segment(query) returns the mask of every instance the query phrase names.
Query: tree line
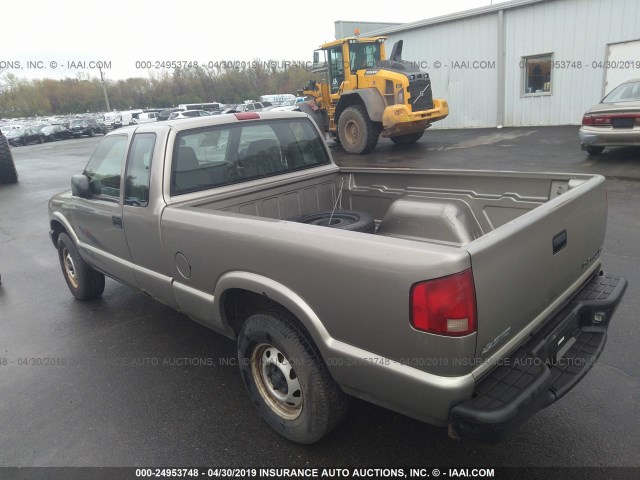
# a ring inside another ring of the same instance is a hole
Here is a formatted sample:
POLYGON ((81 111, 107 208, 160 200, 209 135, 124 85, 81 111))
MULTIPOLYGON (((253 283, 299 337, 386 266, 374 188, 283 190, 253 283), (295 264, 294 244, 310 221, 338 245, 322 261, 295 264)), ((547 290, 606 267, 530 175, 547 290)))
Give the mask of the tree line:
MULTIPOLYGON (((302 66, 297 65, 289 68, 267 68, 260 62, 246 68, 209 69, 200 67, 156 72, 150 72, 148 78, 137 77, 120 80, 104 80, 111 109, 124 110, 136 108, 171 107, 179 104, 215 101, 228 104, 239 103, 247 99, 257 99, 260 95, 278 93, 297 93, 314 75, 302 66)), ((89 112, 98 112, 106 110, 102 84, 99 78, 95 78, 79 73, 76 78, 67 78, 60 80, 46 78, 31 80, 19 78, 11 73, 4 73, 0 93, 0 118, 61 115, 89 112)))

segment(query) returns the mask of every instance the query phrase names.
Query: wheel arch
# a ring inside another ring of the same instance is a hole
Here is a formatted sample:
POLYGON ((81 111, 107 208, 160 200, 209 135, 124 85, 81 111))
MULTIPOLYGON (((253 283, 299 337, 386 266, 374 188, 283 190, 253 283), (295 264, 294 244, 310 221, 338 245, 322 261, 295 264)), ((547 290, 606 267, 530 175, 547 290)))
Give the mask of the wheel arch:
POLYGON ((70 224, 64 216, 58 212, 54 212, 50 221, 50 231, 51 239, 55 247, 57 248, 58 239, 60 234, 64 233, 68 234, 76 245, 78 244, 78 239, 70 224))
POLYGON ((335 111, 334 117, 335 117, 334 123, 337 125, 341 113, 347 108, 354 105, 361 105, 365 108, 370 119, 375 122, 382 122, 382 116, 386 106, 383 98, 377 89, 373 88, 366 88, 353 91, 342 94, 335 111))
POLYGON ((286 310, 301 324, 324 357, 332 338, 314 311, 303 298, 286 286, 269 278, 254 273, 237 271, 225 274, 218 282, 214 296, 214 308, 219 314, 226 331, 233 334, 236 338, 245 320, 255 313, 269 309, 278 308, 286 310))

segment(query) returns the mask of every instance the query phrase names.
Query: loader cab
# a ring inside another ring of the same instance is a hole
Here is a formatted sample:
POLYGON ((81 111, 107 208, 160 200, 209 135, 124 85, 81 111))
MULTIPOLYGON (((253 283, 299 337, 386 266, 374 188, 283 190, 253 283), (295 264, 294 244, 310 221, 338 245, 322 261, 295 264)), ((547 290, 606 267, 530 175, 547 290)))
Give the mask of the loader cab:
POLYGON ((351 37, 324 44, 321 49, 314 52, 314 72, 326 72, 330 95, 338 95, 341 90, 347 91, 357 88, 357 71, 376 66, 380 61, 385 59, 384 44, 385 37, 362 38, 358 37, 351 37))
POLYGON ((360 70, 375 67, 381 61, 380 48, 380 43, 376 41, 377 42, 369 42, 365 43, 351 42, 348 43, 350 72, 355 75, 358 70, 360 70))

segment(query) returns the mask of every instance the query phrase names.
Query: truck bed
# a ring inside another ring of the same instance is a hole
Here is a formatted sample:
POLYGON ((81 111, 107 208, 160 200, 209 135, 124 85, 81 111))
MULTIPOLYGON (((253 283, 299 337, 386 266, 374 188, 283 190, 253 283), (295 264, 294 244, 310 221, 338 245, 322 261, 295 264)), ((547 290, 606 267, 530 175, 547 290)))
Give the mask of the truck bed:
MULTIPOLYGON (((433 170, 373 169, 342 169, 336 172, 302 176, 297 180, 282 177, 230 195, 210 193, 176 206, 181 209, 220 211, 238 215, 280 220, 291 220, 303 215, 332 209, 340 196, 338 208, 369 212, 375 217, 377 238, 389 237, 408 241, 412 246, 429 250, 436 245, 464 250, 470 257, 478 302, 478 329, 475 352, 477 366, 498 350, 497 346, 513 349, 547 317, 543 315, 567 300, 595 269, 606 226, 606 208, 591 209, 591 205, 605 205, 598 196, 604 197, 603 177, 585 175, 433 170)), ((335 239, 335 248, 340 249, 340 239, 335 239)))
POLYGON ((336 208, 369 212, 375 217, 377 234, 419 241, 455 246, 464 246, 486 234, 586 182, 593 177, 584 175, 532 174, 435 170, 412 171, 385 169, 341 169, 340 173, 324 174, 292 182, 284 178, 276 179, 270 184, 231 195, 215 194, 180 204, 184 207, 217 210, 273 219, 290 220, 305 215, 333 209, 340 190, 343 190, 336 208))

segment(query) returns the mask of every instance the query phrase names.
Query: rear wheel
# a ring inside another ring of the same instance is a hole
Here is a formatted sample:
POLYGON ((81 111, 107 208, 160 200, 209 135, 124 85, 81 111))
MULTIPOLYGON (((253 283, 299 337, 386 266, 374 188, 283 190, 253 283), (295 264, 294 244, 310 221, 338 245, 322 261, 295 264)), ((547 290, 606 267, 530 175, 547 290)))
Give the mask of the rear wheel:
POLYGON ((0 135, 0 184, 10 184, 17 183, 18 178, 10 148, 6 139, 1 133, 0 135))
POLYGON ((58 244, 59 259, 63 274, 69 288, 74 297, 79 300, 89 300, 98 298, 102 295, 105 285, 105 279, 104 275, 98 272, 91 267, 83 260, 78 251, 76 246, 71 239, 66 233, 59 234, 58 244))
POLYGON ((601 146, 588 146, 584 148, 588 153, 590 155, 599 155, 603 152, 605 147, 601 146))
POLYGON ((274 310, 255 314, 248 318, 243 327, 238 340, 238 356, 242 377, 253 403, 265 421, 278 433, 288 439, 301 444, 310 444, 319 440, 335 428, 345 416, 348 408, 348 398, 332 378, 317 349, 296 319, 287 312, 274 310))
POLYGON ((424 134, 424 131, 423 131, 410 134, 390 137, 393 142, 400 145, 409 144, 417 142, 424 134))
POLYGON ((89 137, 93 137, 95 136, 95 132, 92 128, 89 132, 89 137))
POLYGON ((360 154, 370 152, 377 145, 379 133, 377 128, 370 119, 364 107, 359 105, 354 105, 345 109, 340 116, 338 122, 338 134, 340 143, 346 152, 352 154, 360 154))

